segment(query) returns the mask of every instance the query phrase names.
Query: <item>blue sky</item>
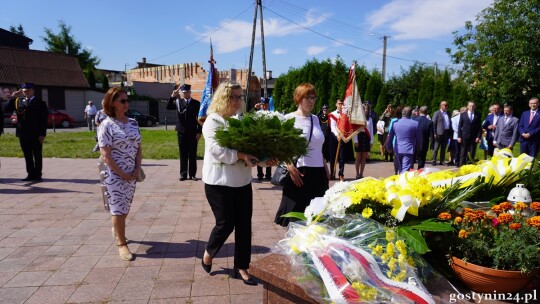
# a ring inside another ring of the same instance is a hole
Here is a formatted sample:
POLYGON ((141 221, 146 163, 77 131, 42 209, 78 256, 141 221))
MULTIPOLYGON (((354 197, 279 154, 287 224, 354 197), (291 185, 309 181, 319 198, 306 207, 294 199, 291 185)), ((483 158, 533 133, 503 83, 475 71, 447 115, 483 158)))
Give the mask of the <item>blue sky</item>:
MULTIPOLYGON (((72 35, 102 61, 99 68, 121 70, 132 67, 145 56, 150 63, 171 64, 202 62, 206 67, 209 54, 209 42, 211 37, 218 69, 248 68, 255 0, 208 0, 186 1, 160 0, 151 1, 139 0, 96 0, 92 1, 66 0, 25 0, 24 9, 18 1, 3 1, 0 27, 4 29, 21 24, 27 36, 34 41, 30 48, 44 51, 44 28, 48 28, 57 34, 59 19, 72 27, 72 35)), ((440 68, 451 65, 449 57, 445 52, 445 47, 452 47, 453 31, 463 31, 465 20, 474 21, 477 14, 491 4, 493 0, 382 0, 378 1, 362 0, 317 0, 305 1, 283 0, 262 0, 263 9, 267 70, 272 70, 275 77, 293 67, 300 67, 309 59, 315 58, 319 60, 333 59, 340 56, 348 66, 354 60, 370 69, 382 69, 383 36, 388 36, 387 53, 387 77, 400 73, 401 68, 406 68, 415 61, 438 64, 440 68)), ((262 75, 262 60, 260 38, 260 24, 257 20, 257 40, 253 61, 253 69, 258 75, 262 75)))

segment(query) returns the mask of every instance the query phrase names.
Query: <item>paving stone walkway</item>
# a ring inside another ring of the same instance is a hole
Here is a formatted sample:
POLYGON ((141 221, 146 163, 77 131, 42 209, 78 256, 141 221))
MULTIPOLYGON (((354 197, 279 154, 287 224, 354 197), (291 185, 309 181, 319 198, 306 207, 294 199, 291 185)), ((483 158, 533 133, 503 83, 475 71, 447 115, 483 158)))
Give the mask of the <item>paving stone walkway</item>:
MULTIPOLYGON (((130 250, 136 254, 136 259, 131 262, 120 260, 111 232, 110 215, 103 210, 96 161, 92 159, 66 159, 50 158, 44 159, 44 181, 40 183, 21 182, 26 175, 23 158, 2 158, 0 172, 0 303, 40 303, 213 303, 262 303, 262 286, 245 286, 241 280, 232 278, 234 236, 232 235, 215 259, 212 274, 206 274, 199 263, 214 220, 205 196, 202 181, 178 181, 179 162, 175 160, 143 160, 143 167, 147 176, 145 181, 138 184, 135 197, 127 222, 127 234, 130 250)), ((252 262, 270 253, 278 240, 283 239, 286 229, 274 224, 273 219, 281 198, 281 188, 272 186, 268 181, 260 182, 255 177, 253 181, 254 204, 252 262)), ((365 176, 383 177, 393 173, 392 163, 372 162, 366 166, 365 176)), ((350 181, 355 175, 353 164, 346 164, 345 178, 350 181)), ((202 163, 199 159, 198 164, 201 173, 202 163)))

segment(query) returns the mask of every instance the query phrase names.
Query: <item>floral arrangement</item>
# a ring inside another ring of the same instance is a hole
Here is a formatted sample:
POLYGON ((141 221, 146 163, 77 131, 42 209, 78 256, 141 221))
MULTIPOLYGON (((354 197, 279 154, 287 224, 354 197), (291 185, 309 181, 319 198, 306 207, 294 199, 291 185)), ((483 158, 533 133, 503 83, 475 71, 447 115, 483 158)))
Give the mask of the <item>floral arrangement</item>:
POLYGON ((386 302, 409 303, 435 303, 426 286, 441 288, 449 283, 442 277, 434 273, 423 259, 413 252, 409 251, 404 241, 398 237, 393 229, 389 229, 370 219, 347 216, 341 219, 332 219, 322 224, 303 225, 295 223, 290 224, 286 237, 278 243, 278 251, 291 257, 293 271, 297 276, 297 282, 314 298, 324 303, 377 303, 386 302), (427 270, 417 275, 415 266, 427 270))
POLYGON ((339 218, 351 214, 360 214, 367 218, 371 218, 388 227, 395 228, 399 236, 404 239, 411 248, 421 254, 428 252, 429 248, 423 234, 428 231, 443 232, 454 231, 451 223, 437 220, 438 214, 444 211, 455 210, 463 200, 479 201, 500 201, 513 185, 517 182, 535 186, 540 176, 540 169, 531 170, 532 158, 524 154, 514 159, 509 149, 497 150, 492 160, 475 165, 466 165, 458 169, 432 172, 428 170, 408 172, 383 179, 366 178, 346 183, 337 183, 327 191, 323 198, 315 198, 302 214, 295 214, 300 218, 305 219, 308 223, 325 221, 326 219, 335 217, 339 218))
POLYGON ((436 240, 446 240, 438 245, 449 244, 448 248, 442 248, 446 252, 467 262, 486 267, 504 270, 517 270, 525 273, 529 273, 540 267, 540 256, 538 251, 540 243, 540 216, 536 215, 540 212, 540 202, 534 202, 529 206, 522 202, 513 203, 504 202, 493 206, 488 210, 465 208, 460 208, 452 212, 443 212, 437 217, 441 220, 451 222, 456 229, 453 233, 437 236, 436 240))
POLYGON ((249 112, 238 118, 234 117, 227 120, 227 125, 216 131, 215 138, 219 145, 254 155, 261 160, 269 158, 276 158, 280 161, 285 162, 291 162, 298 157, 307 154, 307 141, 302 135, 302 130, 294 127, 294 119, 285 120, 284 116, 278 112, 268 111, 249 112))

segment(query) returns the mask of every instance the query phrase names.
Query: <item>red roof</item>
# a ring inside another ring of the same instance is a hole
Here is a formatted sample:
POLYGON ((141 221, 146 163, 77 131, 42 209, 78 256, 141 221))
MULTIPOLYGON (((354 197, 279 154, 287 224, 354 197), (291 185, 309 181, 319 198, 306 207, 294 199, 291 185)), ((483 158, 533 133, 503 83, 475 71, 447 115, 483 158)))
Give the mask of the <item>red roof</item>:
POLYGON ((0 83, 11 84, 18 84, 24 82, 30 82, 40 86, 51 86, 81 88, 89 88, 89 85, 78 63, 76 57, 67 55, 42 51, 3 47, 0 46, 0 83))

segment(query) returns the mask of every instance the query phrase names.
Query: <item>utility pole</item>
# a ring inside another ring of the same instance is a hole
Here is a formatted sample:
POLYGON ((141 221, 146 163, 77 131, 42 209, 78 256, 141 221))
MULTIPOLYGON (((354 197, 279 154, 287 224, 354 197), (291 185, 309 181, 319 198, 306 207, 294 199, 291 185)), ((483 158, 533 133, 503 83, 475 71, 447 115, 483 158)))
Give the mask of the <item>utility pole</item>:
POLYGON ((384 35, 383 38, 383 53, 382 70, 382 80, 383 84, 385 82, 386 68, 386 56, 387 42, 388 36, 384 35))
POLYGON ((262 56, 263 70, 265 83, 264 92, 264 97, 267 97, 267 91, 266 70, 265 53, 264 34, 263 25, 262 4, 262 0, 255 0, 255 4, 253 23, 252 38, 249 63, 247 79, 246 90, 245 98, 246 106, 249 106, 248 102, 249 102, 250 83, 250 79, 252 71, 253 57, 255 41, 256 27, 258 9, 259 9, 261 17, 260 21, 261 27, 262 56))

